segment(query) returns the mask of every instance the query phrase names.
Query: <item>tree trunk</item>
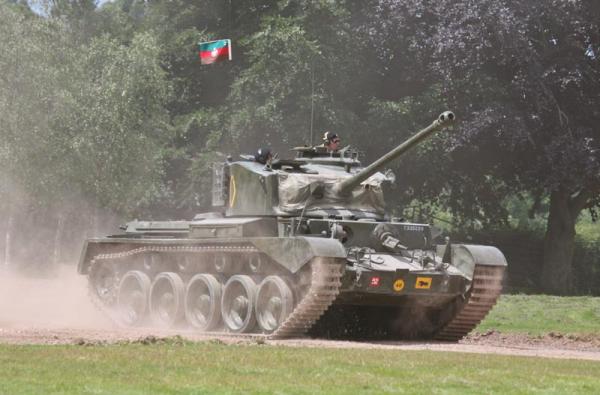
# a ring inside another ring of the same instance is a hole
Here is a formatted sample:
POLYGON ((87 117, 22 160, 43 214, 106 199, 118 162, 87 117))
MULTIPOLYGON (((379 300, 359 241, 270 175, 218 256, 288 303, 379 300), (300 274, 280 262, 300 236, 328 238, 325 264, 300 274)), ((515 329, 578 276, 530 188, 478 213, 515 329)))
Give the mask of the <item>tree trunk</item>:
POLYGON ((99 219, 99 210, 98 205, 96 202, 93 209, 92 224, 92 237, 98 237, 99 232, 98 227, 99 229, 99 223, 98 225, 99 219))
POLYGON ((554 294, 565 294, 570 290, 572 271, 572 264, 575 233, 575 225, 578 215, 582 210, 578 207, 574 207, 571 200, 570 194, 565 190, 561 188, 551 193, 549 214, 544 244, 542 279, 542 288, 547 292, 554 294))
POLYGON ((5 234, 5 238, 4 261, 4 265, 9 267, 12 263, 11 250, 11 241, 14 219, 13 213, 10 213, 7 222, 6 230, 5 234))
POLYGON ((60 263, 61 255, 61 245, 62 235, 64 227, 64 216, 61 211, 58 215, 57 223, 55 231, 53 250, 53 257, 52 261, 53 265, 53 269, 56 269, 60 263))

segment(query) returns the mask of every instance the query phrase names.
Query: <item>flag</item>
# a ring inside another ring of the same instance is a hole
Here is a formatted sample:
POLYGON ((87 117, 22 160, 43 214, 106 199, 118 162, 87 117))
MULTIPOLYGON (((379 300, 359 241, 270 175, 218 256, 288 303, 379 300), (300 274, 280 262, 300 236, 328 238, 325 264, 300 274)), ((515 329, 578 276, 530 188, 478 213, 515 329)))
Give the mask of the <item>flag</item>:
POLYGON ((199 44, 199 56, 201 60, 201 64, 210 64, 221 61, 226 60, 231 60, 231 40, 227 39, 213 41, 200 43, 199 44))

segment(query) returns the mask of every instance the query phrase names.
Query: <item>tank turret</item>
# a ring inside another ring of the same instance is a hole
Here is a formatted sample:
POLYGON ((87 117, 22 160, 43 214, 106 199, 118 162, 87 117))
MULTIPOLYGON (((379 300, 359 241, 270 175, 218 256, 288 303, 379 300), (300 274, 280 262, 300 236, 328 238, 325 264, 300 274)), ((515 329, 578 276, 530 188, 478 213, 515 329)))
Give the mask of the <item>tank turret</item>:
POLYGON ((452 112, 446 111, 428 126, 367 167, 362 168, 356 153, 347 147, 336 152, 329 152, 321 147, 303 147, 295 148, 299 155, 294 159, 278 159, 266 165, 258 162, 251 156, 241 156, 244 160, 226 164, 227 170, 215 175, 214 179, 219 181, 213 188, 213 193, 219 197, 214 205, 224 207, 227 216, 245 215, 272 216, 294 216, 300 213, 307 217, 330 217, 335 216, 383 219, 385 215, 385 205, 383 193, 380 185, 387 177, 372 177, 389 163, 436 132, 451 124, 456 119, 452 112), (357 188, 364 181, 370 184, 365 188, 357 188))
POLYGON ((347 195, 350 191, 377 172, 390 162, 397 158, 421 142, 435 133, 452 124, 455 118, 454 114, 450 111, 445 111, 435 121, 383 156, 379 159, 352 176, 341 181, 337 184, 335 188, 338 194, 343 195, 347 195))

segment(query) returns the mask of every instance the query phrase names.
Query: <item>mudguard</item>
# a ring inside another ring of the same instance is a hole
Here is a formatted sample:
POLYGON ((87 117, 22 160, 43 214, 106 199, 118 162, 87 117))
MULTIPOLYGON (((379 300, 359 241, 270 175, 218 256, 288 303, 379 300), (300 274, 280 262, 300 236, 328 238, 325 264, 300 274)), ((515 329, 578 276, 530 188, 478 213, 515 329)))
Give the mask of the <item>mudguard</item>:
POLYGON ((291 238, 254 238, 249 240, 255 247, 273 259, 282 266, 287 268, 290 272, 295 273, 302 267, 312 259, 316 257, 335 258, 341 258, 345 259, 347 255, 344 247, 338 240, 326 238, 304 237, 295 237, 291 238))
POLYGON ((463 273, 469 280, 473 280, 473 275, 476 265, 489 266, 507 266, 507 262, 503 254, 496 248, 491 246, 458 244, 452 244, 451 249, 451 265, 455 267, 463 273))
POLYGON ((187 239, 152 239, 108 238, 90 239, 85 241, 78 266, 78 273, 87 274, 91 260, 97 255, 119 252, 150 245, 165 246, 182 245, 189 246, 193 245, 220 244, 226 245, 235 244, 245 244, 254 245, 259 251, 264 253, 282 266, 288 269, 291 273, 295 273, 312 259, 317 257, 345 259, 347 255, 344 247, 338 240, 326 238, 306 237, 250 237, 246 238, 187 239))

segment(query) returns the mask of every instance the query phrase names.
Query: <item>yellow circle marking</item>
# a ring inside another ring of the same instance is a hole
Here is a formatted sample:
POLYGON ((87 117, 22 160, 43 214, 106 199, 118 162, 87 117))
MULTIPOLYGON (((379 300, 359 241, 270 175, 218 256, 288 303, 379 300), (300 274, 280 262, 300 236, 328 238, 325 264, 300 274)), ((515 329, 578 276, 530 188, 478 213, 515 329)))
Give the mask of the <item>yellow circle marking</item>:
POLYGON ((398 279, 394 282, 393 287, 393 289, 397 292, 399 292, 403 290, 405 284, 403 279, 398 279))

